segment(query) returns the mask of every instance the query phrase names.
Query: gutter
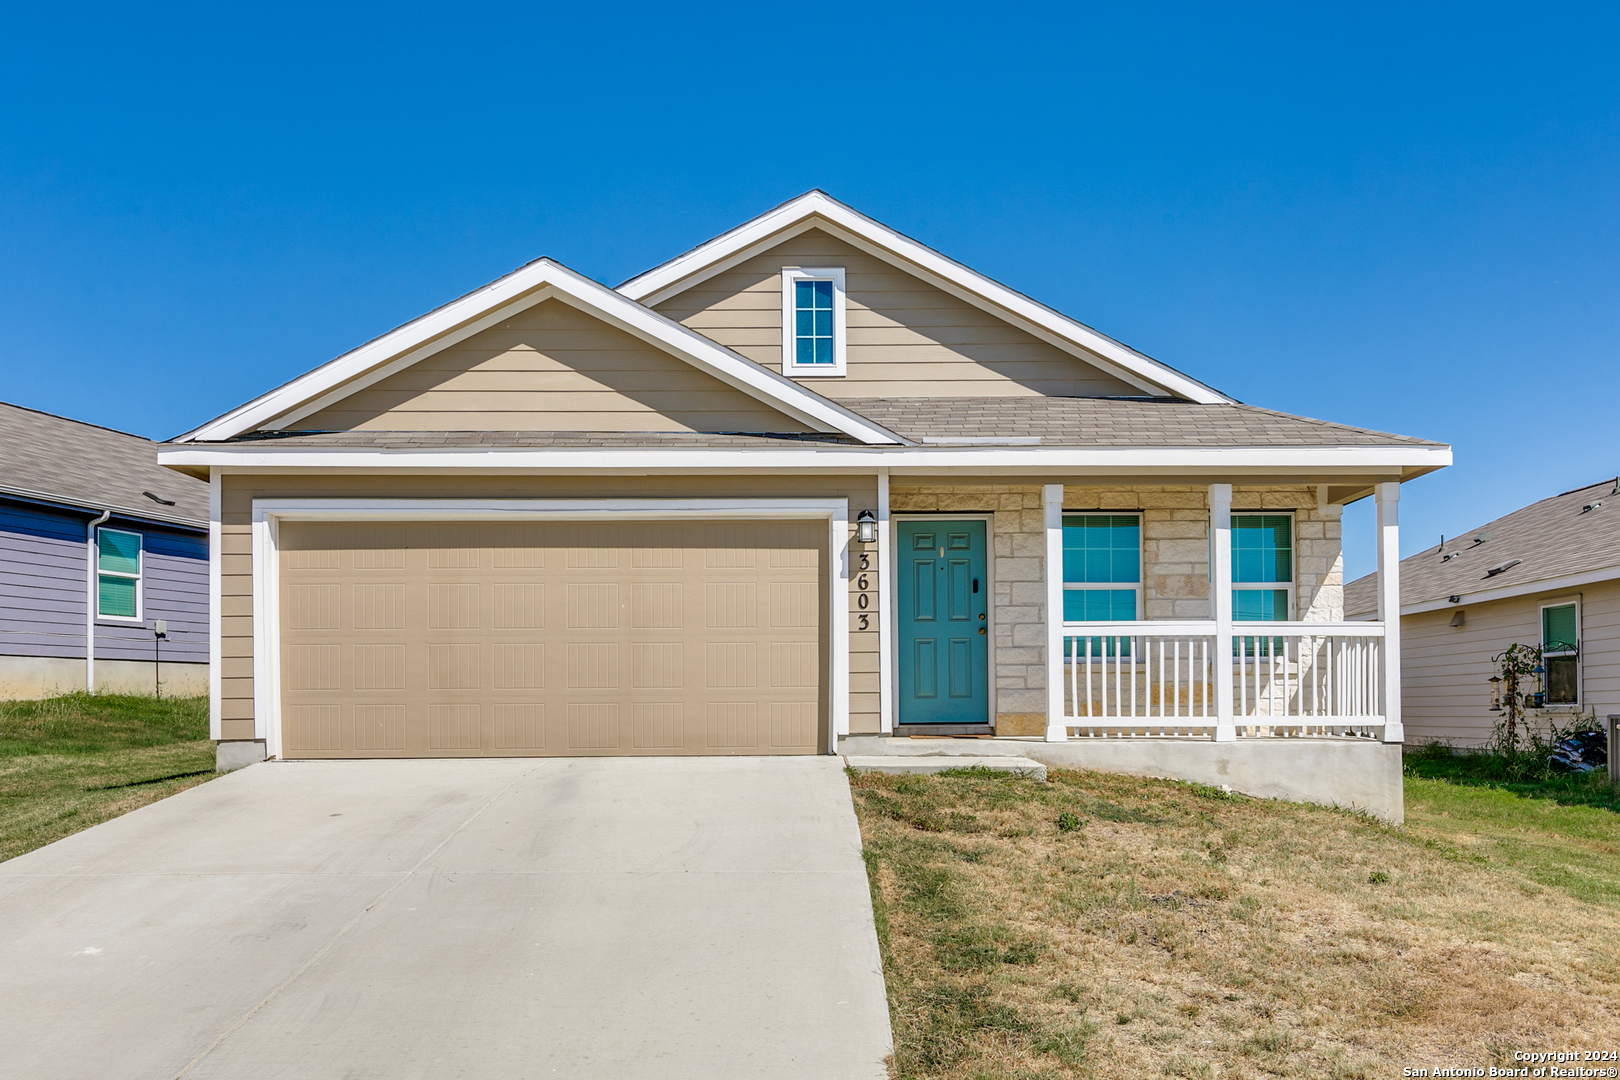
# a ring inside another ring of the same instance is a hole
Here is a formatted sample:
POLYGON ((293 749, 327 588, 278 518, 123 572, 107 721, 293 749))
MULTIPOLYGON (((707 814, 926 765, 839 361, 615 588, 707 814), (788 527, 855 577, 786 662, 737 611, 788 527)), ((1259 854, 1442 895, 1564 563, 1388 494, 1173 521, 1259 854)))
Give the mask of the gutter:
POLYGON ((0 496, 48 507, 93 514, 104 512, 129 520, 172 527, 189 528, 205 531, 207 527, 206 520, 142 512, 138 509, 115 507, 106 510, 105 505, 75 500, 32 490, 0 485, 0 496))

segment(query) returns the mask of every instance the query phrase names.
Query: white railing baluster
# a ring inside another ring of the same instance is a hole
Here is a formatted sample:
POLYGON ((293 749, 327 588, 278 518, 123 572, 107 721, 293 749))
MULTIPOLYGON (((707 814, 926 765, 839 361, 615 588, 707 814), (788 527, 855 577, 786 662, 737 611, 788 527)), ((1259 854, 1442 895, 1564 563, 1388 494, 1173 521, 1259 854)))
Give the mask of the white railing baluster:
POLYGON ((1200 732, 1213 734, 1216 679, 1233 679, 1237 724, 1242 738, 1340 735, 1362 737, 1382 724, 1379 676, 1383 642, 1381 623, 1271 623, 1235 637, 1231 656, 1215 656, 1212 621, 1068 623, 1057 678, 1068 677, 1067 724, 1107 737, 1169 737, 1200 732))

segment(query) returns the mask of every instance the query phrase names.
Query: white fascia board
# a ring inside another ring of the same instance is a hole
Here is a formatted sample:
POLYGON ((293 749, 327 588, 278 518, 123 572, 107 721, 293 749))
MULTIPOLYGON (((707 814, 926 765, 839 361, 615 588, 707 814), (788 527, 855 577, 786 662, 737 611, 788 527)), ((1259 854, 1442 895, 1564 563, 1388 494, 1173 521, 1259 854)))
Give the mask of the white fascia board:
POLYGON ((1128 470, 1230 474, 1237 470, 1361 474, 1415 468, 1435 469, 1451 464, 1451 448, 1409 447, 1064 448, 1058 447, 800 447, 763 449, 599 448, 462 448, 394 449, 283 447, 261 442, 159 450, 158 463, 171 467, 251 469, 259 471, 346 470, 391 471, 626 471, 668 473, 700 471, 868 472, 881 467, 896 472, 993 472, 1034 475, 1058 472, 1108 473, 1128 470))
POLYGON ((1563 576, 1479 591, 1459 594, 1460 600, 1454 604, 1447 597, 1403 606, 1400 611, 1402 616, 1463 607, 1470 605, 1548 592, 1559 592, 1611 580, 1620 579, 1620 565, 1563 576))
POLYGON ((552 260, 542 259, 385 335, 175 440, 179 443, 230 439, 280 419, 289 422, 307 416, 378 380, 497 323, 520 310, 549 298, 557 298, 671 353, 748 395, 817 430, 843 433, 868 443, 893 444, 905 441, 875 423, 552 260))
POLYGON ((816 224, 806 219, 821 218, 862 242, 857 246, 892 263, 895 256, 912 265, 901 268, 921 271, 937 285, 950 286, 948 291, 1001 317, 1010 315, 1026 329, 1037 328, 1070 344, 1077 345, 1114 366, 1113 373, 1146 390, 1165 392, 1203 404, 1230 403, 1235 400, 1196 380, 971 269, 815 190, 775 209, 619 286, 620 293, 651 307, 760 251, 816 224))

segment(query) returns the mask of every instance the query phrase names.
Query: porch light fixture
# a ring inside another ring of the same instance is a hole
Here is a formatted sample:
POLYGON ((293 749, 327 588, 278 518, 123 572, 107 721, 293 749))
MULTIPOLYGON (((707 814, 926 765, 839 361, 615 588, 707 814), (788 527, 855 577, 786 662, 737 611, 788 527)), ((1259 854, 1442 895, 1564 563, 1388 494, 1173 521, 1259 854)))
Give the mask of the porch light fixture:
POLYGON ((857 541, 864 544, 876 543, 876 520, 875 513, 869 509, 864 509, 859 512, 856 519, 857 529, 857 541))
POLYGON ((1490 711, 1497 712, 1502 711, 1501 700, 1501 685, 1502 679, 1498 676, 1492 676, 1489 681, 1491 685, 1491 706, 1490 711))

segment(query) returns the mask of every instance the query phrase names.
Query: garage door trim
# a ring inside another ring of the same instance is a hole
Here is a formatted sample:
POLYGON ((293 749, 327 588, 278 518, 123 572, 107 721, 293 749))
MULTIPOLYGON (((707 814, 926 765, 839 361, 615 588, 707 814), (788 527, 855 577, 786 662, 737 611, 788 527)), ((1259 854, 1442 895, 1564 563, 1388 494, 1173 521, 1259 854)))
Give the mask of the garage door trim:
POLYGON ((831 565, 829 577, 829 735, 825 753, 836 753, 836 738, 849 733, 849 558, 848 499, 700 499, 488 500, 422 499, 254 499, 252 500, 252 539, 254 699, 255 738, 266 740, 268 756, 281 757, 281 640, 279 529, 281 522, 453 521, 756 520, 827 520, 831 565))

